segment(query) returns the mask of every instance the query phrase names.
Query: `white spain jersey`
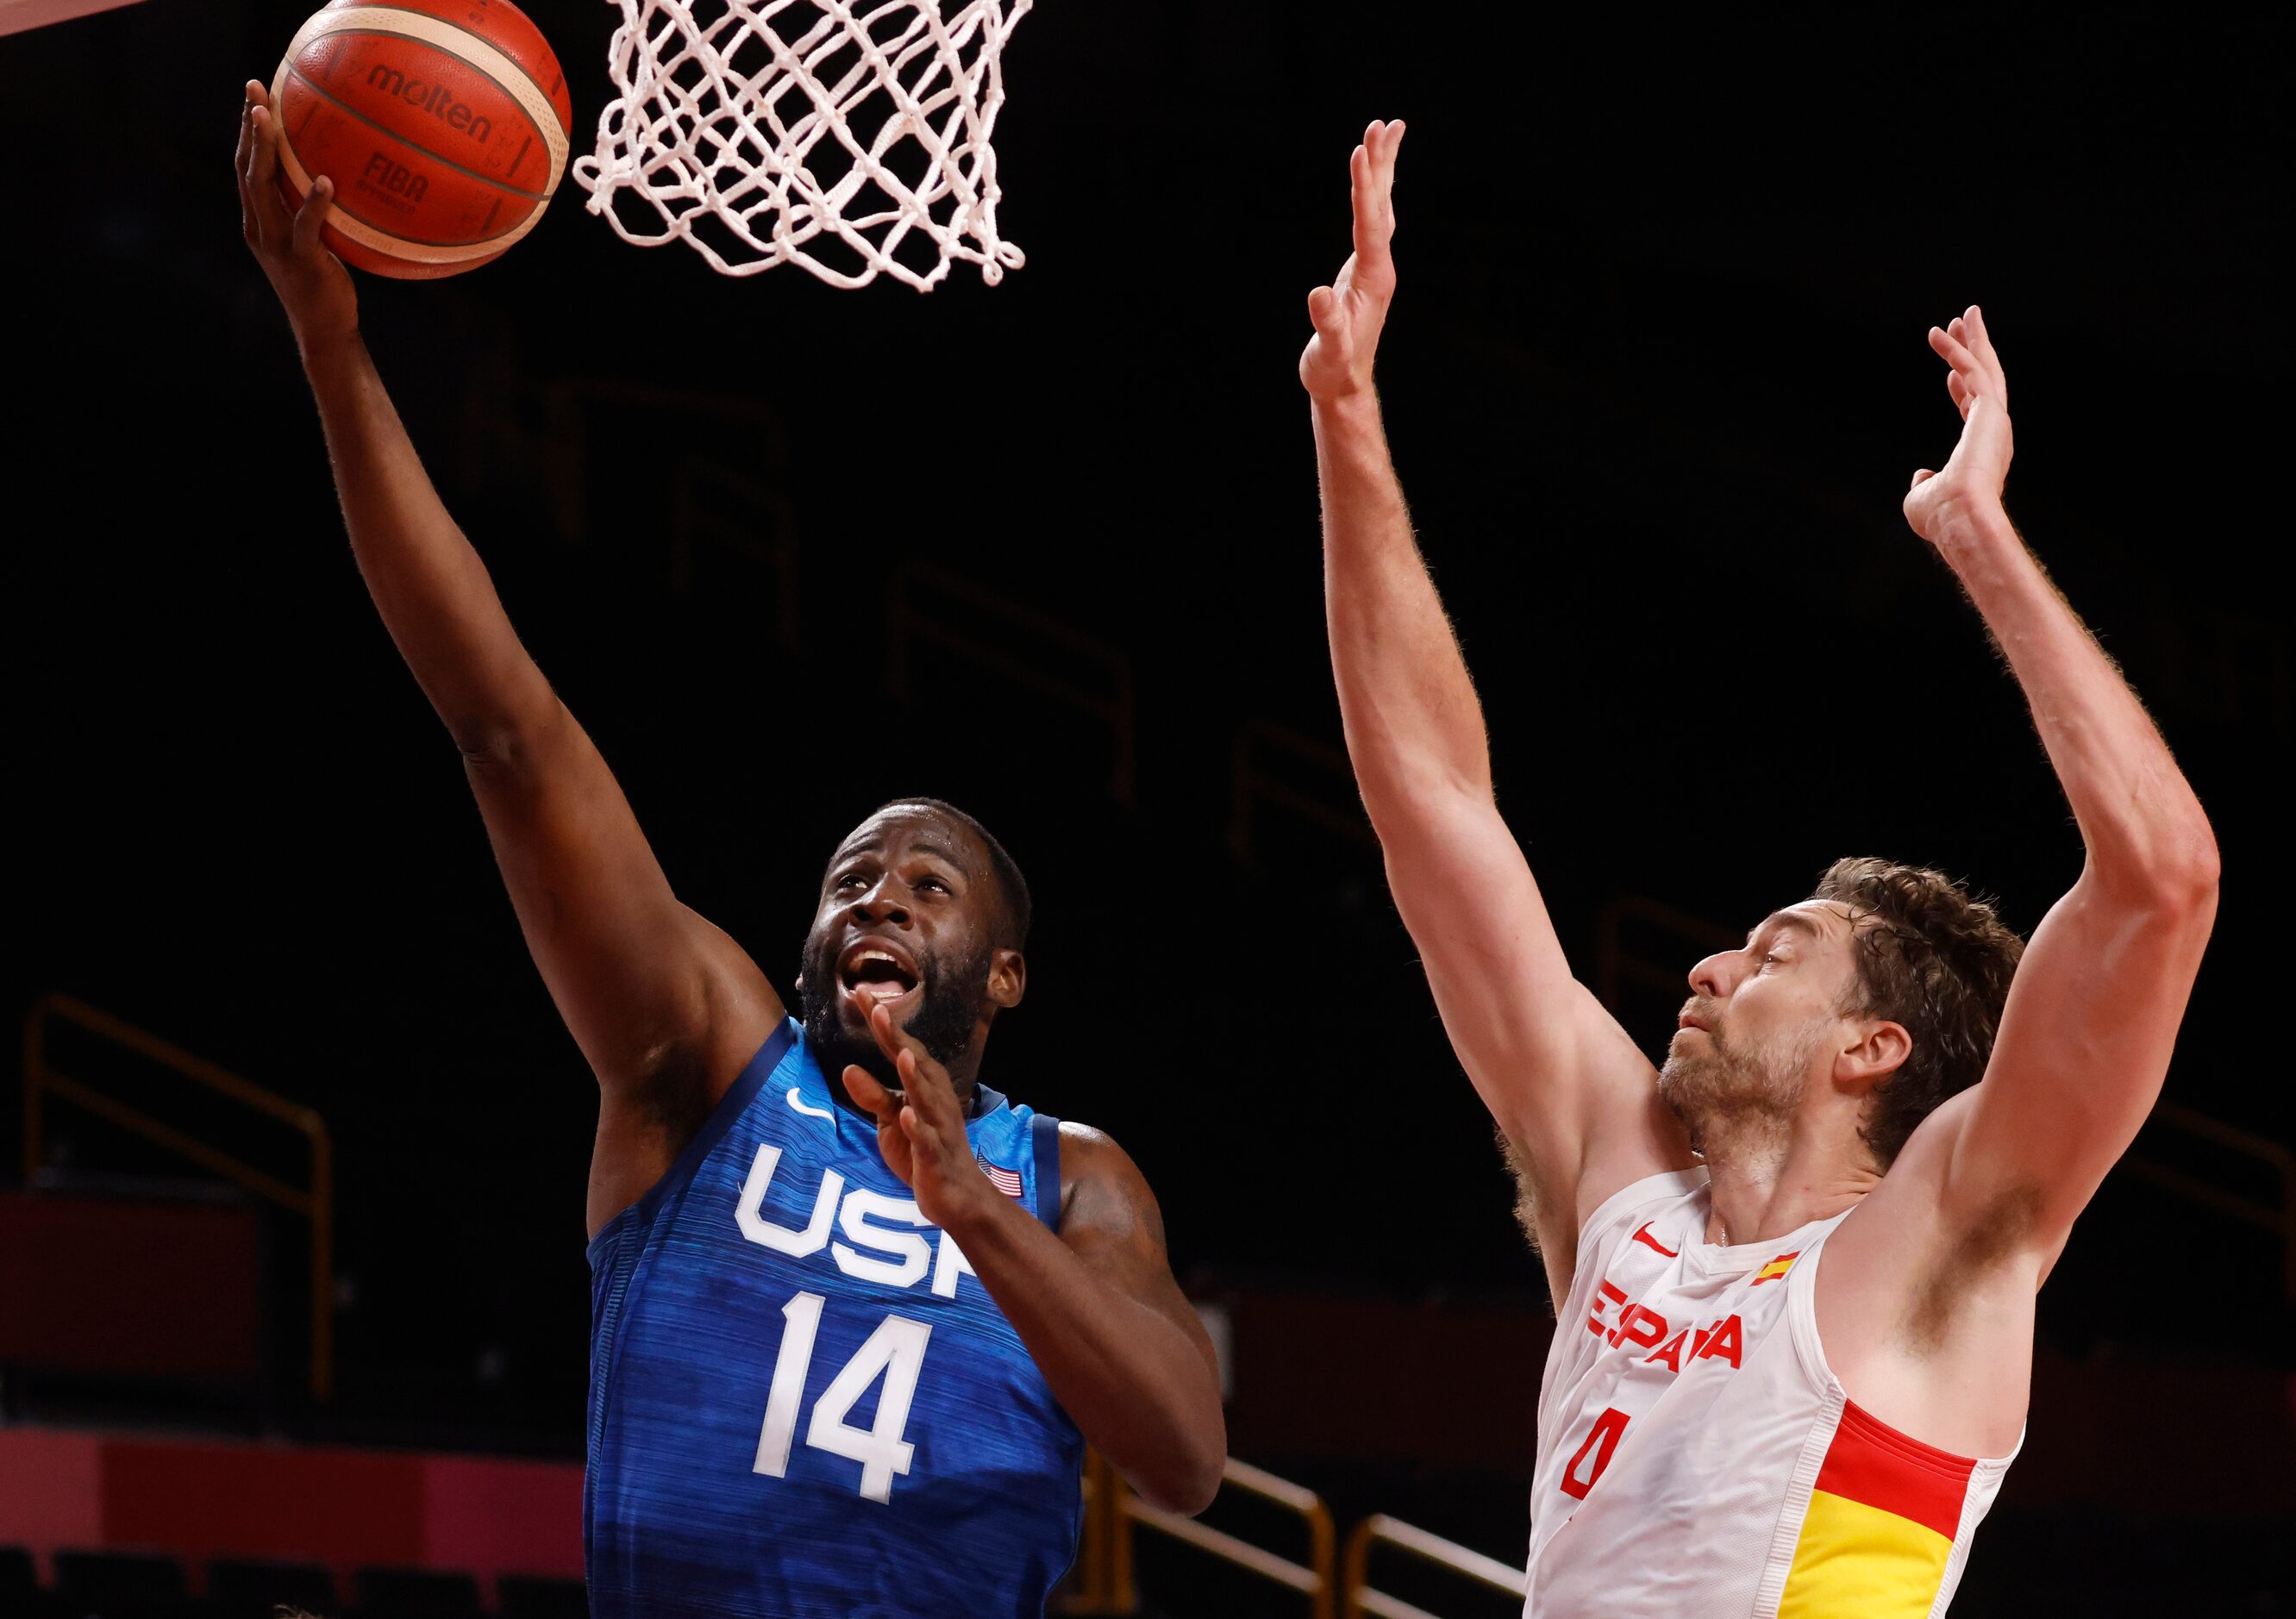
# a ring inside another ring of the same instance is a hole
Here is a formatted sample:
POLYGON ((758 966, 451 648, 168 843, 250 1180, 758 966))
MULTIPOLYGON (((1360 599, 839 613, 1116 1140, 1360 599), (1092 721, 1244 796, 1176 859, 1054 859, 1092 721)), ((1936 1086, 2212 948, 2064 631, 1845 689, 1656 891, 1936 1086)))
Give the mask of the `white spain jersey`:
POLYGON ((1711 1208, 1704 1170, 1644 1178, 1608 1198, 1586 1223, 1541 1385, 1526 1619, 1934 1619, 1948 1608, 1975 1531, 2013 1458, 1958 1458, 1899 1434, 1851 1403, 1824 1357, 1813 1304, 1823 1244, 1845 1214, 1763 1242, 1718 1247, 1703 1240, 1711 1208))

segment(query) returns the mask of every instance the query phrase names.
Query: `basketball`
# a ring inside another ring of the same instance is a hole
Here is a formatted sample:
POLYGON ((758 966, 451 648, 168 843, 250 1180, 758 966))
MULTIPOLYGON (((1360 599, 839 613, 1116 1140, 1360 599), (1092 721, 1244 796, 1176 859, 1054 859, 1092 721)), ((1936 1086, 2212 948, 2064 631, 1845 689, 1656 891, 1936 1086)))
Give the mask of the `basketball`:
POLYGON ((556 56, 532 21, 507 0, 400 0, 387 5, 334 0, 297 31, 270 87, 281 133, 279 182, 291 205, 299 207, 316 176, 331 176, 336 192, 323 238, 330 250, 357 268, 403 279, 454 275, 494 260, 535 226, 566 169, 571 124, 570 104, 556 56))

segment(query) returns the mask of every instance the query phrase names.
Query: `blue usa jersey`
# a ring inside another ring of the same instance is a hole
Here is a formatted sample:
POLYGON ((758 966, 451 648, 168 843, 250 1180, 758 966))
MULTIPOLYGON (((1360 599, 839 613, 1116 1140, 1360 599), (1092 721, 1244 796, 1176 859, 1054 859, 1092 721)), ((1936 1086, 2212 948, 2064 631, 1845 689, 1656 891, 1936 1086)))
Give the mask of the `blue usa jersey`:
MULTIPOLYGON (((950 1238, 929 1223, 881 1156, 873 1125, 837 1105, 801 1031, 790 1021, 759 1051, 667 1176, 594 1239, 586 1533, 593 1619, 709 1615, 742 1619, 922 1619, 928 1615, 1036 1618, 1073 1558, 1079 1529, 1081 1439, 1017 1336, 950 1238)), ((983 1089, 967 1130, 975 1155, 997 1187, 1056 1227, 1060 1195, 1056 1122, 983 1089)))

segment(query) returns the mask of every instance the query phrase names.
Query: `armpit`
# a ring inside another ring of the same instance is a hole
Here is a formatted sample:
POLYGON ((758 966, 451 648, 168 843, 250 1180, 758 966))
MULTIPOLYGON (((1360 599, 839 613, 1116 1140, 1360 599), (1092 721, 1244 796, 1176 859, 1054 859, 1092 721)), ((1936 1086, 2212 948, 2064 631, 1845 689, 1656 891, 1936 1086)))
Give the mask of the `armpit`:
POLYGON ((2038 1185, 2027 1184, 1999 1194, 1966 1224, 1915 1290, 1902 1327, 1907 1346, 1917 1353, 1930 1353, 1940 1346, 1952 1325, 1957 1306, 1969 1296, 1973 1282, 1988 1277, 2027 1247, 2043 1211, 2043 1195, 2038 1185))

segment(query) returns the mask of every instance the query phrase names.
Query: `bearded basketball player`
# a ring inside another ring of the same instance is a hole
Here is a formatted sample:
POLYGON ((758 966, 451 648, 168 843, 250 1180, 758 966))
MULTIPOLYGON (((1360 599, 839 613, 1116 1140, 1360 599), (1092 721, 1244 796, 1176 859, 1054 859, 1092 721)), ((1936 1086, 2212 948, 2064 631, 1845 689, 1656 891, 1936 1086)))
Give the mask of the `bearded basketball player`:
POLYGON ((1467 668, 1417 547, 1374 393, 1374 355, 1393 291, 1391 184, 1403 125, 1373 123, 1352 159, 1355 252, 1332 285, 1314 290, 1300 374, 1310 398, 1324 504, 1328 626, 1349 748, 1391 881, 1456 1053, 1510 1149, 1559 1316, 1541 1386, 1526 1615, 1620 1619, 1938 1615, 1950 1600, 1972 1535, 2023 1436, 2037 1292, 2080 1212, 2154 1104, 2215 912, 2218 860, 2208 820, 2137 699, 2029 552, 2001 504, 2012 438, 2003 366, 1977 307, 1929 334, 1964 425, 1942 470, 1915 473, 1904 514, 1956 574, 2018 679, 2086 844, 2087 868, 2023 947, 1988 909, 1939 873, 1878 860, 1842 860, 1732 949, 1697 963, 1662 1069, 1652 1065, 1570 970, 1524 856, 1495 805, 1485 728, 1467 668))
POLYGON ((992 1023, 1022 1000, 1030 898, 1017 866, 979 822, 931 798, 886 804, 846 837, 829 858, 797 979, 798 1018, 742 948, 676 897, 605 762, 521 645, 479 557, 439 501, 360 338, 353 283, 319 237, 332 188, 292 215, 275 187, 279 133, 261 85, 248 84, 236 155, 245 236, 287 311, 318 406, 356 559, 393 640, 456 743, 530 951, 601 1088, 586 1208, 594 1286, 586 1519, 592 1613, 603 1619, 710 1615, 777 1619, 1037 1615, 1072 1558, 1079 1526, 1079 1458, 1087 1439, 1152 1503, 1192 1514, 1218 1488, 1226 1437, 1210 1342, 1168 1271, 1156 1199, 1128 1156, 1103 1134, 1031 1113, 979 1082, 992 1023))

